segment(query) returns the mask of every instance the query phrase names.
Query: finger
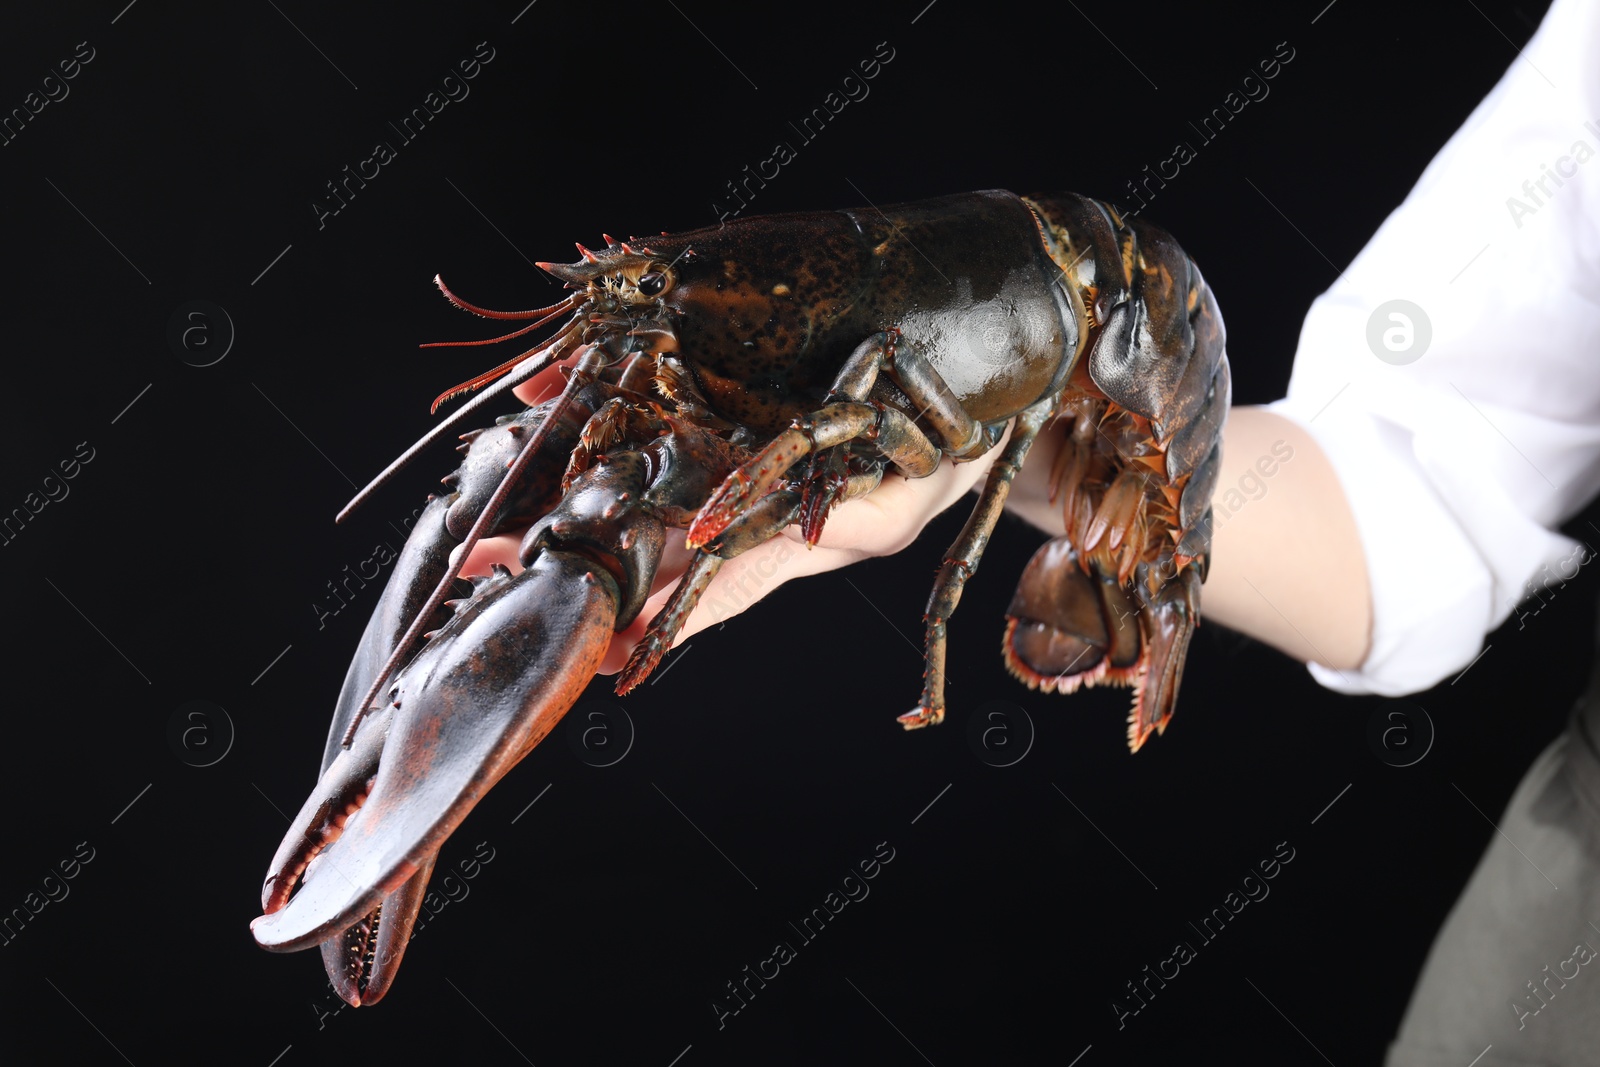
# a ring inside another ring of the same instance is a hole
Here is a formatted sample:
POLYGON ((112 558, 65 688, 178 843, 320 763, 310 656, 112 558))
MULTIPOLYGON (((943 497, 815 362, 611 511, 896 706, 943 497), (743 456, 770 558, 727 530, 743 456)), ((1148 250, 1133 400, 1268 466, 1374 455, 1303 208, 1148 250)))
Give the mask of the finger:
MULTIPOLYGON (((459 573, 460 577, 487 576, 491 574, 493 565, 498 563, 510 569, 513 574, 521 573, 523 569, 518 555, 524 531, 519 531, 479 539, 463 564, 459 573)), ((452 564, 459 558, 462 545, 458 545, 451 553, 452 564)))
POLYGON ((565 380, 557 366, 552 366, 536 374, 527 381, 512 389, 515 396, 529 406, 534 406, 557 395, 563 387, 565 380))
POLYGON ((706 628, 719 625, 743 612, 789 581, 837 569, 866 558, 867 553, 855 548, 808 548, 800 537, 778 536, 724 564, 685 623, 678 639, 679 644, 706 628))
POLYGON ((565 385, 566 377, 560 368, 573 366, 579 357, 579 352, 575 350, 573 354, 543 370, 512 390, 514 395, 531 407, 557 396, 565 385))
MULTIPOLYGON (((675 648, 705 628, 719 625, 741 613, 788 580, 836 569, 858 560, 865 554, 853 550, 816 548, 808 551, 803 542, 779 536, 724 563, 674 640, 675 648)), ((678 583, 653 593, 635 622, 615 636, 598 672, 611 675, 623 669, 634 647, 644 637, 657 614, 663 609, 678 583)))

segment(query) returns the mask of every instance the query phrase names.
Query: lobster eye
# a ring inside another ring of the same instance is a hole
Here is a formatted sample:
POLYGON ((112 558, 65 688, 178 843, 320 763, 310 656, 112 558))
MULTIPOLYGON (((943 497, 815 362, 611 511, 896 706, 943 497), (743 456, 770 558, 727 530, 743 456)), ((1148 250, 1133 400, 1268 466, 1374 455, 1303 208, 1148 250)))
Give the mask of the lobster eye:
POLYGON ((637 288, 642 295, 652 297, 660 294, 666 288, 667 280, 665 273, 657 271, 650 271, 639 278, 637 288))

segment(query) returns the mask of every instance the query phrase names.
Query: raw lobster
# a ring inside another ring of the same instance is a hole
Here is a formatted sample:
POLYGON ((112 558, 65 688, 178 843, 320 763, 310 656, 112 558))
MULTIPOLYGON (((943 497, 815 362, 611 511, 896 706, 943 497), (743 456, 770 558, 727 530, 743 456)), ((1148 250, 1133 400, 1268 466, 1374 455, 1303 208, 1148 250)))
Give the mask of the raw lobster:
POLYGON ((908 729, 943 720, 946 627, 1039 431, 1056 418, 1070 423, 1051 478, 1067 530, 1032 557, 1009 609, 1003 649, 1008 668, 1030 687, 1063 692, 1102 682, 1135 686, 1127 739, 1133 751, 1169 723, 1199 605, 1230 383, 1221 316, 1199 270, 1166 233, 1105 203, 1070 194, 1030 198, 991 190, 884 208, 744 218, 720 227, 607 245, 571 264, 539 263, 571 291, 561 303, 527 312, 489 312, 442 291, 458 307, 491 318, 527 321, 504 341, 564 319, 544 342, 439 398, 490 385, 391 465, 350 507, 463 420, 548 366, 571 365, 561 396, 462 435, 465 460, 423 512, 361 641, 337 704, 318 783, 274 858, 253 934, 269 950, 320 948, 333 986, 350 1004, 375 1003, 392 984, 440 846, 487 791, 546 735, 590 682, 612 637, 640 613, 671 529, 683 529, 694 558, 616 682, 624 694, 653 670, 723 562, 797 524, 813 544, 836 503, 872 491, 889 468, 911 479, 987 453, 1011 432, 939 573, 927 607, 925 684, 917 707, 899 718, 908 729), (459 582, 460 561, 480 538, 525 527, 520 570, 459 582))

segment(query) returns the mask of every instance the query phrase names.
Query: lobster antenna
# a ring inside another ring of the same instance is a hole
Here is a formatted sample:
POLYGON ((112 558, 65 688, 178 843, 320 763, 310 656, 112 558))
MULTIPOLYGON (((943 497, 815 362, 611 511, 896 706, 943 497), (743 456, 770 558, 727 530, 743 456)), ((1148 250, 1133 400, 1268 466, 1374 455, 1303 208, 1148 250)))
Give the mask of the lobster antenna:
POLYGON ((571 337, 571 330, 565 330, 517 358, 526 360, 505 377, 456 410, 394 460, 351 499, 335 517, 335 524, 344 522, 355 510, 410 463, 418 455, 483 407, 566 356, 565 346, 561 343, 571 337))
MULTIPOLYGON (((482 373, 447 390, 434 399, 430 408, 430 415, 435 413, 440 405, 450 399, 465 392, 474 390, 516 368, 524 357, 530 354, 526 352, 488 371, 482 373)), ((568 336, 577 328, 578 324, 575 320, 553 336, 548 343, 552 343, 568 336)))
POLYGON ((488 339, 451 342, 435 342, 419 344, 419 348, 446 347, 471 347, 495 344, 522 336, 548 323, 576 306, 576 294, 551 309, 551 313, 526 326, 507 334, 488 339))
MULTIPOLYGON (((545 308, 511 312, 497 311, 483 308, 465 301, 453 293, 443 280, 441 275, 435 274, 434 282, 448 301, 456 307, 485 318, 515 320, 519 319, 536 318, 557 308, 560 304, 545 308)), ((565 303, 568 298, 560 303, 565 303)))
POLYGON ((452 551, 453 560, 425 604, 416 615, 360 703, 340 743, 342 748, 348 749, 359 725, 390 676, 407 657, 422 629, 444 601, 473 548, 490 527, 529 463, 551 433, 552 429, 564 416, 578 390, 594 379, 595 373, 603 364, 595 358, 596 347, 590 346, 568 379, 565 387, 534 433, 530 435, 458 549, 452 551))

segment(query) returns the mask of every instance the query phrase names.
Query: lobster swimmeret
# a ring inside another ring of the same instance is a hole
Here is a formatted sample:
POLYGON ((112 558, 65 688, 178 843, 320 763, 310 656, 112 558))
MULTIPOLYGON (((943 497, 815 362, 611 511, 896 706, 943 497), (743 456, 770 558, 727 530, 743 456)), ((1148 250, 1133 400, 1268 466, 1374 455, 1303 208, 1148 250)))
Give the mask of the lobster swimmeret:
POLYGON ((593 677, 613 635, 639 615, 671 529, 686 529, 690 567, 617 679, 623 694, 651 673, 723 562, 797 524, 813 544, 836 503, 872 491, 889 467, 911 479, 989 452, 1012 430, 939 573, 927 608, 925 682, 919 706, 899 719, 909 729, 943 720, 946 627, 1039 431, 1057 417, 1069 425, 1051 476, 1067 533, 1044 544, 1027 566, 1008 612, 1003 651, 1009 670, 1032 688, 1063 692, 1102 682, 1135 687, 1127 740, 1134 751, 1170 720, 1198 610, 1230 383, 1221 317, 1200 272, 1168 234, 1105 203, 1070 194, 1028 198, 991 190, 872 210, 758 216, 699 231, 607 244, 570 265, 540 263, 572 292, 555 306, 520 312, 487 312, 443 291, 454 304, 484 317, 528 321, 503 341, 564 319, 543 343, 439 399, 493 383, 402 456, 349 507, 471 414, 558 361, 572 364, 562 395, 462 435, 465 460, 421 515, 362 639, 339 696, 318 782, 274 859, 253 934, 276 952, 320 946, 333 987, 352 1005, 375 1003, 391 986, 441 845, 483 795, 551 730, 593 677), (520 570, 459 582, 459 562, 482 537, 524 528, 520 570))

